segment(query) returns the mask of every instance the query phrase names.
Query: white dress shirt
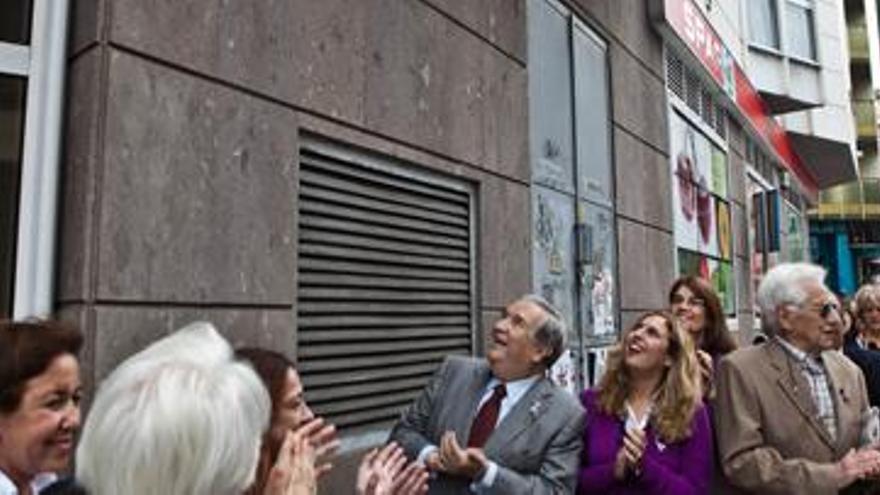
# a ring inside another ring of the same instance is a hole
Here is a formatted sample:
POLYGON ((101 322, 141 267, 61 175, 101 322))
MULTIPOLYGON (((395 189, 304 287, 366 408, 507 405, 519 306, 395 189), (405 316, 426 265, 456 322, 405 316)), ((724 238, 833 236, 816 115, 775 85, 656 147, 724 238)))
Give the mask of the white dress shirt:
MULTIPOLYGON (((33 478, 30 483, 31 490, 33 494, 39 494, 40 491, 46 488, 57 480, 57 476, 53 473, 42 473, 33 478)), ((19 492, 16 486, 8 476, 0 469, 0 495, 19 495, 19 492)))

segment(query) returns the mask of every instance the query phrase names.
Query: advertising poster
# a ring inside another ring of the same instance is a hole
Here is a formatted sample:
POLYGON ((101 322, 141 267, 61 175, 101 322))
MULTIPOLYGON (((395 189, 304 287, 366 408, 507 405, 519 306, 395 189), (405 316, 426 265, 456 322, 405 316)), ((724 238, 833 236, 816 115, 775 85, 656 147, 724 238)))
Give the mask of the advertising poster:
POLYGON ((730 263, 726 262, 716 262, 711 262, 712 270, 711 282, 713 287, 718 295, 726 314, 730 314, 734 312, 735 306, 735 293, 733 289, 734 285, 732 268, 730 263))
POLYGON ((714 146, 711 147, 712 157, 712 176, 711 189, 714 194, 723 197, 727 197, 728 189, 728 179, 727 160, 726 156, 722 150, 714 146))
POLYGON ((732 248, 731 223, 731 215, 728 204, 725 201, 717 200, 716 216, 717 220, 718 254, 724 260, 730 260, 732 248))
POLYGON ((697 191, 695 179, 696 172, 695 165, 695 147, 686 144, 693 141, 693 132, 688 133, 688 125, 674 113, 671 118, 671 125, 672 175, 672 188, 674 215, 674 223, 676 243, 680 246, 696 249, 698 244, 697 219, 697 191))
POLYGON ((711 256, 718 256, 719 252, 718 247, 718 238, 716 220, 716 198, 710 194, 707 190, 702 189, 698 189, 697 198, 697 204, 698 244, 698 251, 711 256))

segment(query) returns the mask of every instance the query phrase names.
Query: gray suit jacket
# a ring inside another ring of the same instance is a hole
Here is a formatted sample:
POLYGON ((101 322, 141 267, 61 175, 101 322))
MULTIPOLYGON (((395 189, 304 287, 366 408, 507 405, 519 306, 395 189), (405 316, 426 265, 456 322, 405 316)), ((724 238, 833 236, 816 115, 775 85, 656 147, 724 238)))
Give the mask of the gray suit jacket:
POLYGON ((861 414, 868 406, 864 380, 858 368, 838 351, 826 351, 823 356, 835 406, 838 436, 833 439, 816 417, 816 410, 807 381, 793 360, 775 339, 761 345, 744 348, 727 355, 720 363, 717 375, 717 396, 714 408, 716 439, 723 469, 728 481, 747 493, 763 494, 837 494, 834 473, 836 463, 849 449, 858 447, 861 428, 861 414))
MULTIPOLYGON (((584 411, 575 398, 555 386, 547 378, 542 378, 528 391, 498 425, 483 448, 487 457, 498 465, 499 469, 492 488, 482 493, 502 495, 574 494, 584 426, 584 411)), ((404 448, 408 457, 414 459, 428 444, 439 445, 442 434, 448 430, 454 431, 460 444, 465 446, 479 401, 490 376, 488 364, 483 359, 451 357, 446 359, 418 399, 402 416, 391 432, 391 438, 404 448)), ((431 481, 429 494, 469 494, 470 480, 440 474, 431 481)))

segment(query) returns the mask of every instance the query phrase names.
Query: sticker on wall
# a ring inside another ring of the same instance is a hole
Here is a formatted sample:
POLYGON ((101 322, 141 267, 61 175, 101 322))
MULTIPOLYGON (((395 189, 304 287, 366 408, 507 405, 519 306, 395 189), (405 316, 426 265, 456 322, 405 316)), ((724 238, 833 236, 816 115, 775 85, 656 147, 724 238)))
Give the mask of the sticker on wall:
POLYGON ((567 391, 573 395, 577 395, 577 381, 575 373, 575 364, 572 357, 572 353, 570 349, 565 349, 551 368, 550 373, 550 378, 553 383, 567 391))
MULTIPOLYGON (((570 197, 562 193, 536 185, 532 188, 533 194, 533 207, 535 211, 533 215, 533 270, 534 290, 560 309, 569 320, 574 313, 575 273, 575 264, 573 252, 574 206, 570 197)), ((575 335, 573 327, 571 336, 575 335)))
POLYGON ((581 313, 585 337, 589 340, 607 340, 607 337, 616 335, 615 277, 616 269, 616 248, 614 235, 615 231, 612 211, 582 202, 579 207, 579 216, 583 219, 585 231, 590 233, 590 245, 588 249, 582 249, 581 274, 582 293, 589 296, 584 298, 581 313))

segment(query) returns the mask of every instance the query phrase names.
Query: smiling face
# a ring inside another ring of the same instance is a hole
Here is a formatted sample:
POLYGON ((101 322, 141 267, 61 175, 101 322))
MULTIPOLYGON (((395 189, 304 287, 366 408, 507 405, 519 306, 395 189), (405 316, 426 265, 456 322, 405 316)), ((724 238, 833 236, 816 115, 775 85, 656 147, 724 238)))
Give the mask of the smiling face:
POLYGON ((550 352, 536 343, 533 338, 534 331, 545 322, 547 316, 542 308, 535 303, 525 300, 519 300, 506 307, 501 318, 495 324, 492 331, 492 343, 487 355, 488 361, 494 375, 503 381, 511 381, 527 377, 540 372, 544 367, 543 362, 550 352))
POLYGON ((670 330, 668 321, 660 315, 650 315, 645 317, 625 334, 623 341, 624 363, 631 372, 646 374, 661 373, 672 363, 669 355, 670 339, 670 330))
POLYGON ((706 306, 707 302, 701 297, 697 295, 687 286, 683 284, 673 293, 672 300, 671 309, 673 313, 679 320, 680 324, 698 343, 700 334, 704 331, 706 324, 706 306))
POLYGON ((275 409, 273 421, 271 428, 272 434, 275 440, 282 441, 288 431, 295 430, 315 417, 304 398, 302 383, 296 369, 288 368, 283 391, 280 403, 274 405, 275 409))
POLYGON ((26 382, 19 406, 14 412, 7 414, 0 413, 0 469, 14 480, 25 483, 39 473, 62 471, 68 466, 74 446, 75 435, 80 425, 80 411, 79 404, 82 393, 77 359, 71 354, 62 354, 51 361, 48 367, 43 373, 32 378, 26 382))

